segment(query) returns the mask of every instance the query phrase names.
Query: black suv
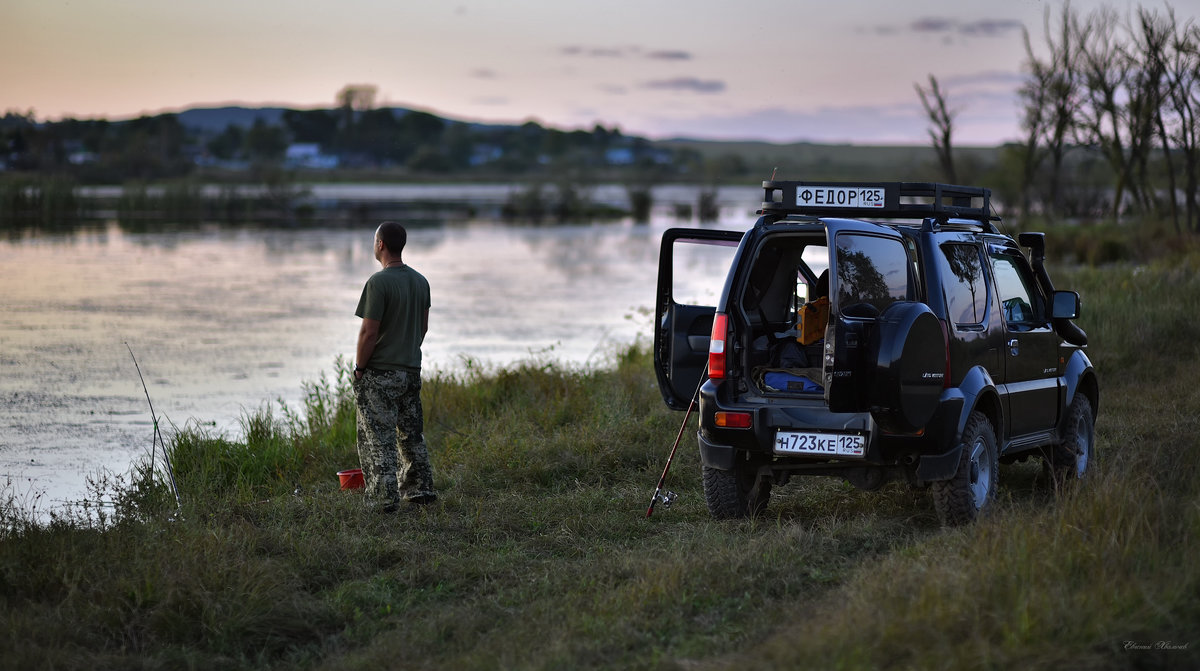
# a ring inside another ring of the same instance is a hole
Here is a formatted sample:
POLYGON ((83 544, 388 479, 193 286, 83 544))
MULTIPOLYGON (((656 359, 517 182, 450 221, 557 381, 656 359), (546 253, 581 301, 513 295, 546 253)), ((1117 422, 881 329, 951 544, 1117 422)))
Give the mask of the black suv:
POLYGON ((1044 266, 1044 235, 1020 233, 1019 245, 996 228, 988 189, 932 183, 822 183, 767 181, 759 220, 747 231, 671 229, 664 233, 659 264, 654 347, 656 371, 665 402, 674 409, 689 409, 698 397, 704 493, 713 517, 742 517, 763 511, 773 488, 796 475, 838 475, 859 488, 876 489, 892 478, 931 488, 937 512, 944 524, 968 523, 987 510, 996 495, 998 464, 1040 456, 1058 482, 1083 478, 1094 455, 1094 423, 1099 397, 1098 378, 1085 352, 1086 336, 1073 322, 1081 310, 1078 293, 1055 290, 1044 266), (726 277, 716 307, 688 304, 675 296, 679 276, 711 273, 717 267, 726 277), (733 250, 729 267, 687 250, 717 250, 733 250))

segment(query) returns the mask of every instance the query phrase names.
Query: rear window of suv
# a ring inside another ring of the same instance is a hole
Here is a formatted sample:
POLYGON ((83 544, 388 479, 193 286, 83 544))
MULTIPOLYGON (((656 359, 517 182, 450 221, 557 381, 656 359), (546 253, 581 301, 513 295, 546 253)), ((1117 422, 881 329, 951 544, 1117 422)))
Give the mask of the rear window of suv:
POLYGON ((853 233, 843 233, 837 236, 836 247, 836 271, 838 310, 847 316, 866 317, 874 316, 895 302, 911 299, 914 293, 910 284, 908 255, 902 242, 896 239, 853 233))
POLYGON ((983 263, 981 251, 977 245, 962 243, 948 243, 940 246, 946 263, 942 273, 947 312, 950 319, 959 328, 968 328, 981 326, 987 312, 988 286, 983 275, 983 263))

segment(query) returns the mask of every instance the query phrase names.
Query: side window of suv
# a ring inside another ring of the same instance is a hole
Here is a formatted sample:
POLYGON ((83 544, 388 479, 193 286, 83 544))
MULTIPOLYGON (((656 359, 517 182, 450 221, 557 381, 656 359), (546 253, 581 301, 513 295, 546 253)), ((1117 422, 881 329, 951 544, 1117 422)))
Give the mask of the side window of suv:
POLYGON ((837 237, 836 250, 836 274, 838 309, 842 314, 853 317, 874 317, 894 302, 908 300, 914 292, 910 288, 909 259, 904 246, 899 240, 867 235, 843 233, 837 237))
POLYGON ((1034 291, 1032 277, 1026 265, 1018 254, 994 251, 989 254, 1005 321, 1010 325, 1021 325, 1032 326, 1041 325, 1044 320, 1037 295, 1034 291))
POLYGON ((988 286, 983 274, 983 263, 981 251, 977 245, 962 243, 950 243, 940 246, 945 262, 943 277, 944 291, 948 316, 956 327, 968 329, 981 326, 987 313, 988 297, 988 286))

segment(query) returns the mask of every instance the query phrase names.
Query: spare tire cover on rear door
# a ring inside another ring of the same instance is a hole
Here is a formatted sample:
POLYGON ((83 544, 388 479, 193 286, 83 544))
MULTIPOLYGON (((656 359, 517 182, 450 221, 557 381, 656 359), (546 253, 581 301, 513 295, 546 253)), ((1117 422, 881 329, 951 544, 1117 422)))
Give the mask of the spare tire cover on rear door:
POLYGON ((875 373, 870 395, 873 418, 886 430, 901 432, 915 431, 925 426, 932 417, 938 405, 943 388, 946 360, 944 336, 940 322, 927 305, 919 302, 897 302, 887 307, 879 317, 872 338, 870 353, 874 355, 875 373))

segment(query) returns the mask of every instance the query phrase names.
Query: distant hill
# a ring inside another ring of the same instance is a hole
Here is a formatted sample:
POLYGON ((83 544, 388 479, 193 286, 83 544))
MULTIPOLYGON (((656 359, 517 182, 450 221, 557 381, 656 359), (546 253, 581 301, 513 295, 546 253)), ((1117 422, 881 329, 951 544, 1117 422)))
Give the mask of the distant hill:
MULTIPOLYGON (((249 128, 259 119, 270 125, 282 125, 283 112, 299 108, 270 107, 252 108, 236 106, 226 106, 211 108, 191 108, 178 113, 179 120, 186 127, 206 132, 219 133, 230 125, 249 128)), ((409 108, 391 107, 392 114, 398 117, 411 112, 409 108)), ((447 122, 455 120, 446 118, 447 122)))
POLYGON ((256 108, 249 108, 233 106, 214 108, 193 108, 178 113, 179 122, 186 127, 208 132, 219 133, 230 125, 249 128, 259 119, 270 125, 278 125, 282 123, 282 115, 287 108, 276 107, 256 108))

